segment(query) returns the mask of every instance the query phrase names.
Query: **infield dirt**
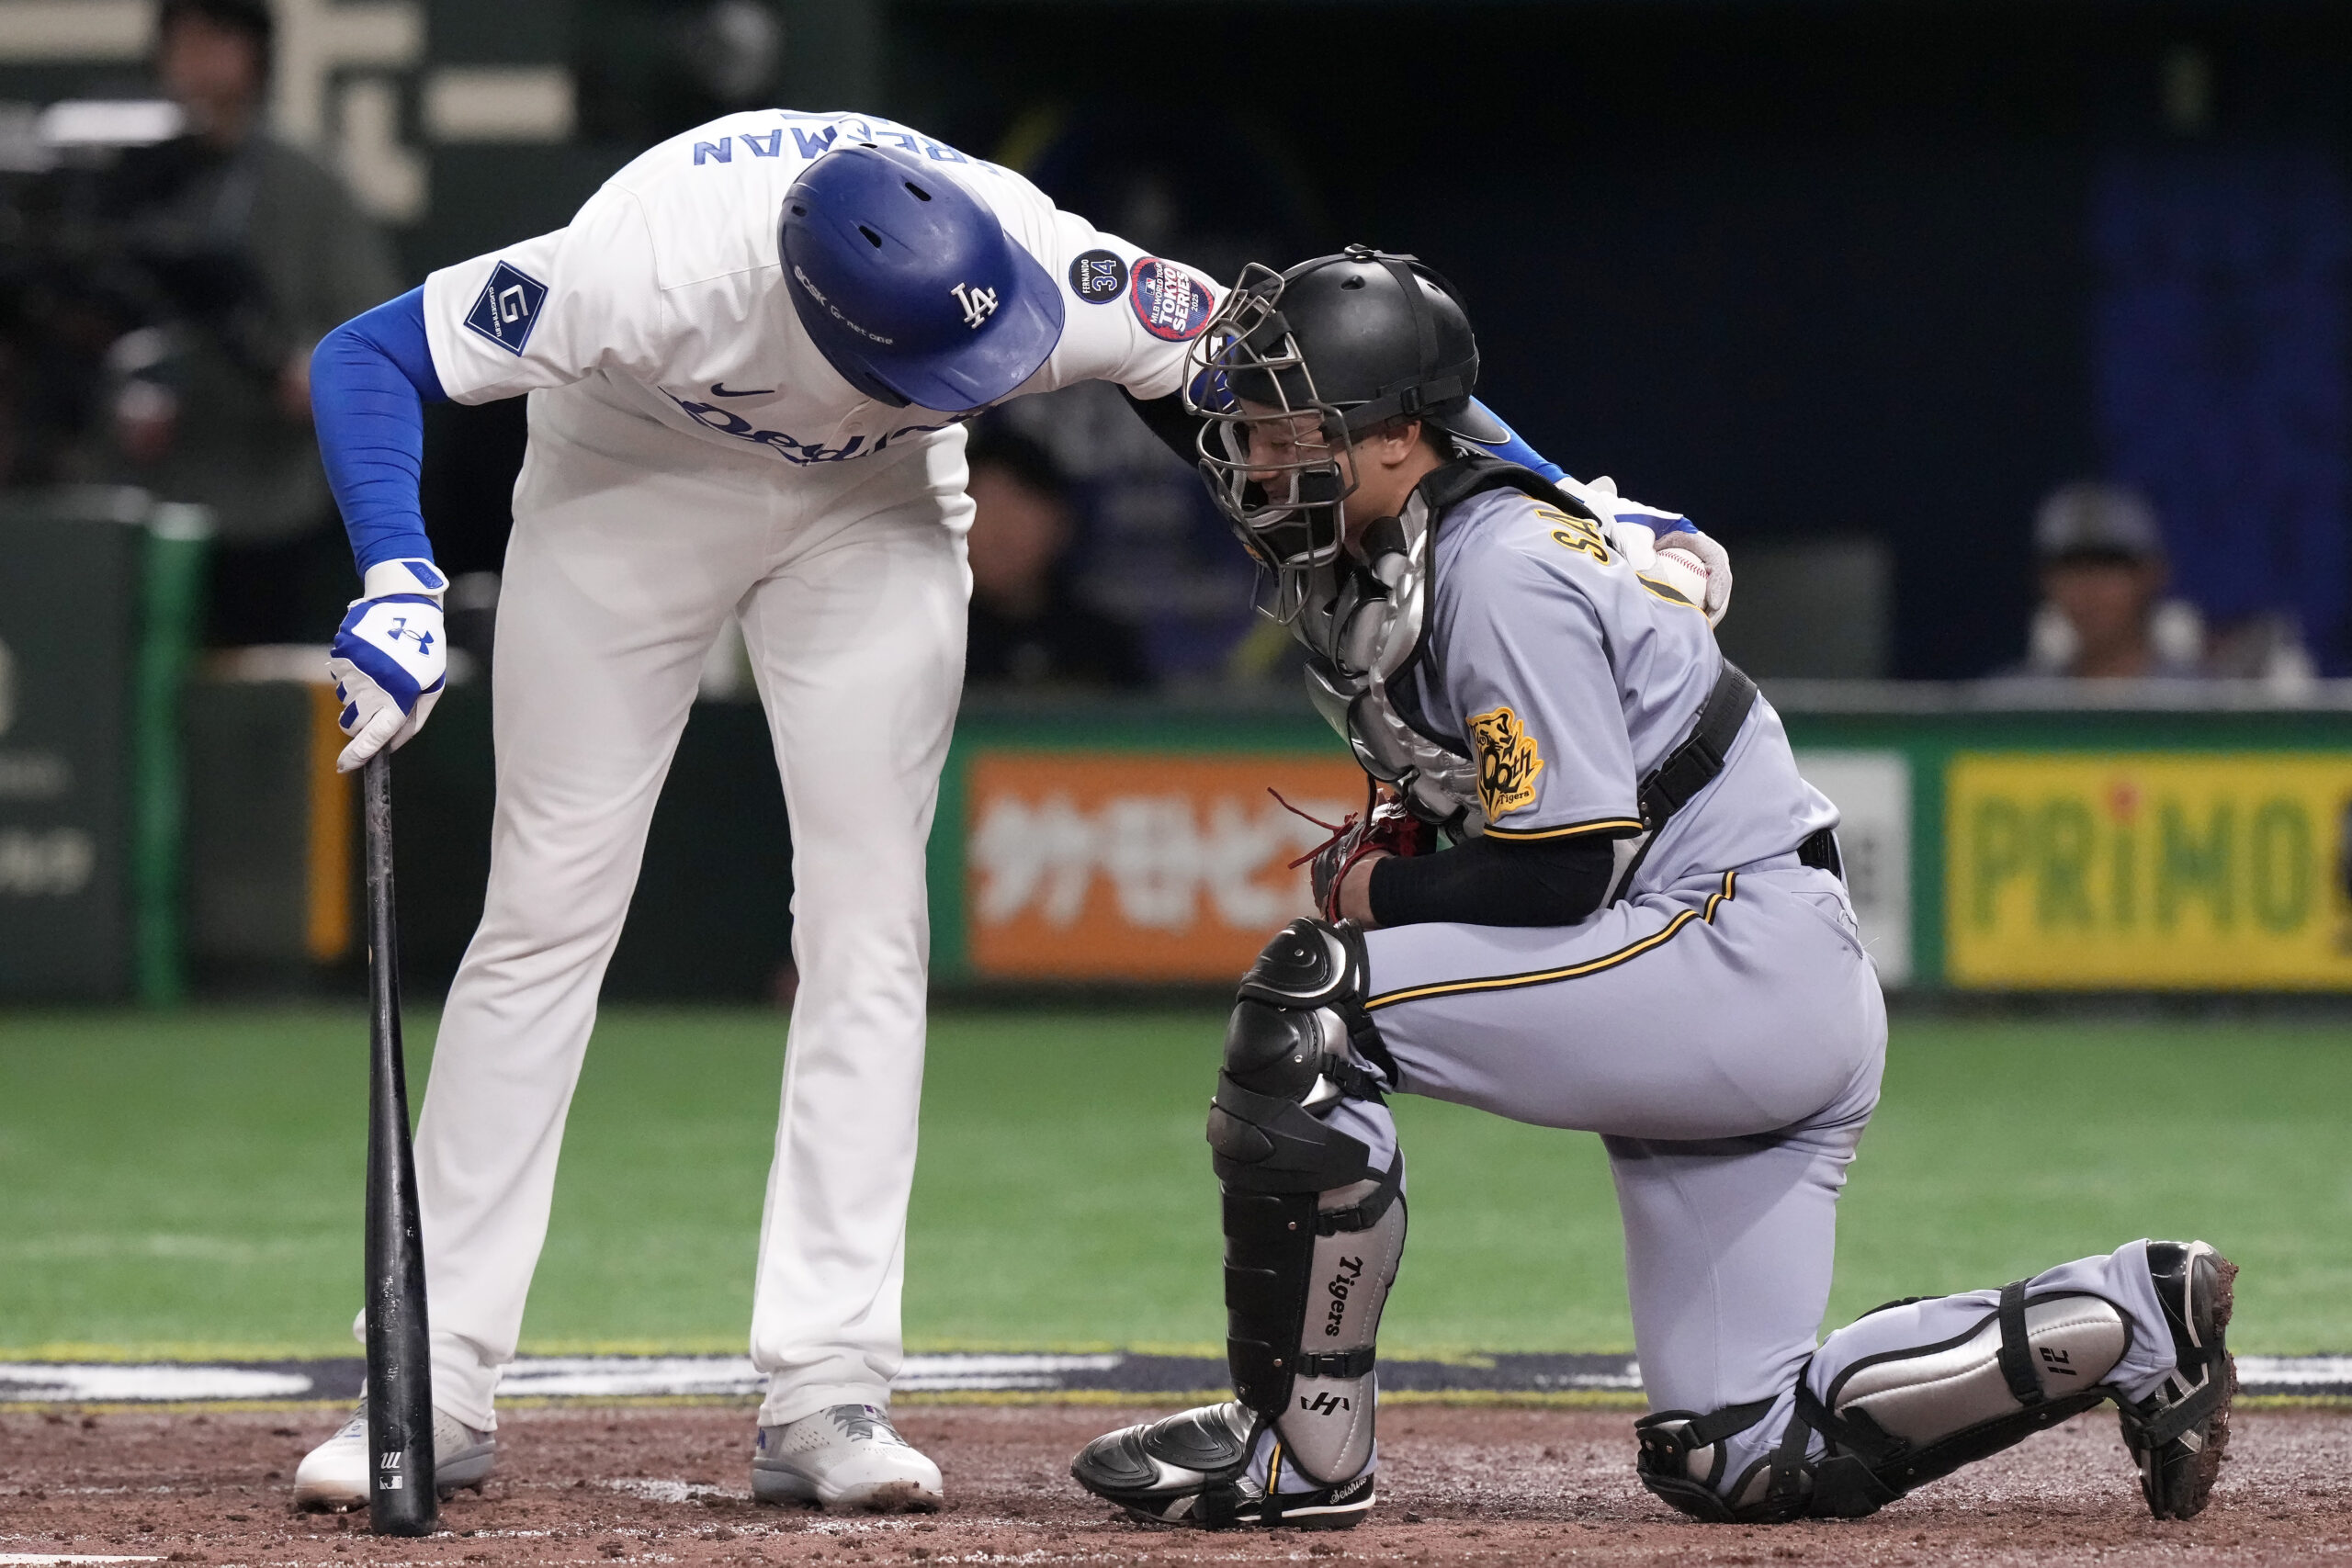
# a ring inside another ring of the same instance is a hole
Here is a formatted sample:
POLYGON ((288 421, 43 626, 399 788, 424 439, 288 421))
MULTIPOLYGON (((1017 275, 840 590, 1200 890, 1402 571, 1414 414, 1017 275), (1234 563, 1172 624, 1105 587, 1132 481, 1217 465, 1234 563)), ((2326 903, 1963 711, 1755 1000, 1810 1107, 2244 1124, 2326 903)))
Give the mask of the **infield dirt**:
POLYGON ((1077 1491, 1065 1476, 1069 1456, 1095 1433, 1160 1411, 1102 1406, 907 1405, 901 1428, 943 1464, 952 1502, 944 1514, 880 1518, 755 1506, 746 1495, 749 1407, 539 1408, 502 1415, 500 1470, 482 1495, 462 1494, 444 1507, 444 1534, 417 1541, 372 1538, 360 1517, 293 1514, 287 1482, 303 1451, 340 1419, 334 1413, 23 1412, 0 1416, 0 1558, 48 1554, 220 1564, 795 1563, 1365 1562, 1434 1564, 1566 1561, 1604 1564, 1791 1563, 1954 1568, 2047 1562, 2255 1564, 2352 1562, 2352 1416, 2328 1412, 2242 1412, 2214 1504, 2194 1522, 2156 1524, 2144 1513, 2110 1412, 2098 1411, 1860 1521, 1770 1527, 1700 1526, 1672 1515, 1634 1483, 1628 1412, 1402 1404, 1383 1414, 1383 1504, 1369 1523, 1343 1534, 1284 1530, 1206 1534, 1139 1528, 1077 1491))

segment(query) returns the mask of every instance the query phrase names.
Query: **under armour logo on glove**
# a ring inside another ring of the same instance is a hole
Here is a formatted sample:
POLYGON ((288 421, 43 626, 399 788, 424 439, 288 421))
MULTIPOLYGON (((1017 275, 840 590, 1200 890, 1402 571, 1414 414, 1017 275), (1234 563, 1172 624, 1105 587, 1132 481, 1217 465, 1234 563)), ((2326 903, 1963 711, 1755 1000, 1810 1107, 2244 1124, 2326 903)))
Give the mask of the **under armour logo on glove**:
POLYGON ((410 626, 411 616, 402 616, 391 621, 385 634, 389 640, 396 646, 403 638, 413 639, 417 644, 416 653, 422 655, 430 653, 437 637, 435 630, 421 626, 412 629, 410 626))
POLYGON ((965 325, 976 331, 998 308, 997 293, 994 289, 978 288, 960 283, 950 289, 963 309, 965 325))
POLYGON ((447 655, 441 597, 447 581, 429 560, 382 562, 368 570, 363 598, 352 603, 331 648, 328 664, 341 705, 339 726, 352 739, 338 757, 338 771, 353 772, 381 750, 396 749, 420 729, 447 682, 447 655))

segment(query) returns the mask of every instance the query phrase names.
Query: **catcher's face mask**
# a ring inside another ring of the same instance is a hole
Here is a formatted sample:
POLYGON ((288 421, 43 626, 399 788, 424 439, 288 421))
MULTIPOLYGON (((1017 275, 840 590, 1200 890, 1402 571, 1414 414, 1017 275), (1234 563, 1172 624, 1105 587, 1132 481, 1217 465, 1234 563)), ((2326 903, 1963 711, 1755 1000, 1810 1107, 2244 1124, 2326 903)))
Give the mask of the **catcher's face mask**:
POLYGON ((1342 411, 1318 396, 1302 351, 1278 308, 1284 280, 1270 269, 1253 263, 1190 348, 1184 406, 1201 421, 1198 463, 1213 497, 1247 550, 1276 577, 1275 618, 1289 623, 1299 615, 1312 575, 1329 575, 1342 548, 1341 503, 1354 488, 1352 450, 1342 411))

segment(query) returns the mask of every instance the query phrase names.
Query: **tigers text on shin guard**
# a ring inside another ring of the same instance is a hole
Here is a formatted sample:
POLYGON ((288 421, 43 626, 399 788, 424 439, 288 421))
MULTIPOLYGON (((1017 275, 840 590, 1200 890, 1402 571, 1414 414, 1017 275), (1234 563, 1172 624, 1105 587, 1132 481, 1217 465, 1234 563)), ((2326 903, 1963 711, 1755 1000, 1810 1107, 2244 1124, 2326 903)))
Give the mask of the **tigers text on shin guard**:
POLYGON ((1245 979, 1228 1032, 1208 1135, 1222 1191, 1230 1367, 1238 1400, 1273 1423, 1295 1466, 1320 1482, 1344 1482, 1364 1468, 1372 1457, 1374 1332, 1404 1244, 1403 1160, 1377 1171, 1363 1141, 1326 1125, 1325 1116, 1346 1098, 1378 1100, 1379 1087, 1352 1041, 1377 1042, 1362 1010, 1363 963, 1354 930, 1301 919, 1272 939, 1245 979))
POLYGON ((1299 919, 1270 942, 1243 982, 1230 1025, 1207 1134, 1221 1187, 1229 1362, 1237 1402, 1107 1435, 1081 1452, 1072 1469, 1080 1484, 1145 1517, 1168 1522, 1351 1525, 1373 1506, 1375 1329, 1401 1254, 1406 1224, 1401 1155, 1377 1169, 1365 1141, 1328 1123, 1349 1102, 1379 1104, 1385 1054, 1362 1009, 1364 966, 1360 939, 1351 927, 1299 919), (1219 1436, 1212 1456, 1198 1437, 1204 1431, 1219 1436))

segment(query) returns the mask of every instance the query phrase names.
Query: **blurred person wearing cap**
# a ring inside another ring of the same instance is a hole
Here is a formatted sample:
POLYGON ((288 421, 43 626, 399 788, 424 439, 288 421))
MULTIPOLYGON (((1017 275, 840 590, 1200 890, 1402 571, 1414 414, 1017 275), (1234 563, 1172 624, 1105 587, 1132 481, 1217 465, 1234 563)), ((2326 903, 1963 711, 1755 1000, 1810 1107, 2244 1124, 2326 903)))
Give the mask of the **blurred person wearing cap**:
POLYGON ((1145 688, 1152 680, 1137 629, 1084 603, 1070 582, 1066 565, 1075 529, 1068 479, 1043 446, 1012 431, 983 427, 973 434, 967 454, 974 513, 967 543, 973 586, 966 667, 967 686, 1017 688, 1145 688))
POLYGON ((272 68, 274 23, 266 0, 164 0, 159 13, 153 66, 161 86, 184 112, 185 134, 125 154, 107 196, 138 278, 144 322, 118 340, 109 353, 116 473, 170 500, 201 502, 214 510, 217 536, 208 639, 217 645, 308 640, 347 596, 339 532, 311 426, 308 370, 311 350, 328 331, 398 288, 389 246, 333 171, 268 131, 264 103, 272 68))
POLYGON ((2043 598, 2032 622, 2028 660, 2013 674, 2094 679, 2115 678, 2196 679, 2202 676, 2202 627, 2194 607, 2163 597, 2170 570, 2154 512, 2138 492, 2121 485, 2085 480, 2063 486, 2046 498, 2038 509, 2033 535, 2043 598))

